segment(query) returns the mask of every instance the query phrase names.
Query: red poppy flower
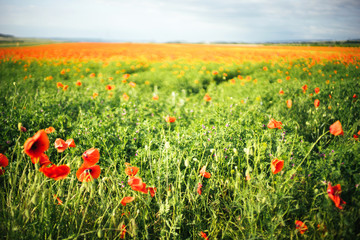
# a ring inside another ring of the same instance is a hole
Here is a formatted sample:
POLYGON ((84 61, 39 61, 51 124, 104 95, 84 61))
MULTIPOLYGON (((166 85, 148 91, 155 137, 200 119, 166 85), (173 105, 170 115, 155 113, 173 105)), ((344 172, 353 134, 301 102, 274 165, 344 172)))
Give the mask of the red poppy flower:
POLYGON ((66 165, 62 165, 58 166, 54 164, 50 167, 41 167, 39 170, 39 171, 44 173, 44 175, 55 180, 65 179, 70 172, 70 167, 66 165))
POLYGON ((200 196, 202 193, 202 186, 204 186, 200 183, 198 183, 197 192, 200 196))
POLYGON ((355 134, 354 133, 353 138, 356 140, 358 140, 359 137, 355 134))
POLYGON ((126 225, 122 225, 121 229, 122 231, 120 237, 122 239, 126 238, 125 237, 126 231, 126 225))
POLYGON ((83 153, 82 157, 84 161, 84 166, 92 166, 96 164, 99 160, 100 158, 100 154, 98 150, 99 149, 91 148, 90 148, 83 153))
POLYGON ((106 90, 111 90, 115 88, 115 86, 113 85, 107 85, 106 88, 106 90))
POLYGON ((8 158, 4 155, 0 153, 0 175, 3 175, 5 171, 5 169, 2 169, 8 166, 8 158))
POLYGON ((157 95, 155 95, 151 98, 156 101, 159 100, 159 96, 157 95))
POLYGON ((135 200, 135 197, 123 197, 122 201, 121 199, 121 204, 124 206, 126 206, 126 204, 131 202, 135 200))
POLYGON ((284 93, 283 89, 282 91, 281 89, 279 92, 280 95, 283 95, 284 93))
POLYGON ((157 190, 155 187, 148 187, 147 189, 150 193, 151 197, 154 197, 157 190))
POLYGON ((165 121, 169 123, 172 123, 176 121, 176 117, 173 117, 169 116, 165 118, 165 121))
POLYGON ((208 95, 210 94, 205 94, 204 99, 206 102, 212 101, 211 100, 212 98, 208 95))
POLYGON ((49 140, 47 135, 45 131, 44 130, 40 130, 32 137, 27 139, 25 143, 24 144, 24 151, 28 156, 36 158, 41 156, 42 153, 46 151, 49 147, 49 140))
POLYGON ((284 165, 284 161, 282 160, 274 159, 273 161, 272 159, 271 166, 271 171, 274 173, 272 174, 276 174, 278 173, 282 170, 284 165))
POLYGON ((272 118, 272 120, 271 118, 267 126, 268 128, 272 129, 276 128, 281 129, 282 122, 278 121, 276 121, 276 120, 272 118))
POLYGON ((82 84, 82 82, 81 81, 77 81, 76 84, 77 86, 81 86, 82 84))
POLYGON ((97 179, 100 175, 101 171, 100 166, 96 165, 91 166, 87 166, 84 162, 83 166, 82 164, 76 173, 76 175, 77 177, 80 182, 89 182, 93 180, 93 179, 97 179))
POLYGON ((315 88, 315 93, 318 94, 320 92, 320 88, 318 87, 315 88))
POLYGON ((290 108, 292 107, 292 100, 290 99, 286 101, 287 107, 290 108))
POLYGON ((94 78, 96 76, 95 73, 91 73, 90 76, 90 78, 94 78))
POLYGON ((128 176, 132 176, 131 177, 136 175, 139 170, 139 168, 137 167, 129 167, 125 168, 125 172, 128 176))
POLYGON ((206 240, 208 240, 207 234, 201 231, 200 233, 201 237, 205 239, 206 240))
POLYGON ((354 99, 358 97, 357 96, 355 93, 353 96, 354 99))
POLYGON ((138 177, 130 177, 128 181, 128 183, 134 191, 138 191, 146 194, 148 193, 148 189, 146 187, 146 183, 142 182, 142 179, 138 177))
POLYGON ((328 182, 328 187, 327 192, 330 199, 334 202, 336 207, 340 209, 343 209, 343 206, 341 206, 346 204, 346 202, 341 199, 340 196, 341 192, 341 188, 340 184, 336 184, 338 185, 332 187, 330 182, 329 184, 328 182))
POLYGON ((315 108, 318 108, 320 104, 320 102, 317 98, 316 100, 315 98, 314 103, 315 108))
POLYGON ((128 179, 128 183, 130 186, 135 185, 142 185, 142 179, 139 177, 131 177, 128 179))
POLYGON ((50 128, 46 128, 45 131, 48 135, 49 134, 55 132, 55 128, 53 127, 48 127, 50 128))
POLYGON ((210 178, 211 176, 212 175, 208 172, 206 172, 206 166, 203 166, 200 171, 200 175, 206 178, 210 178))
POLYGON ((330 126, 330 133, 336 136, 341 135, 345 134, 344 133, 340 122, 339 120, 337 121, 330 126))
POLYGON ((359 130, 357 134, 360 135, 360 131, 359 130))
POLYGON ((308 87, 309 86, 306 85, 302 86, 302 89, 304 93, 305 93, 308 88, 308 87))
POLYGON ((73 139, 67 139, 65 143, 69 146, 67 147, 76 147, 75 143, 73 139))
POLYGON ((55 147, 59 153, 63 152, 64 151, 68 148, 68 146, 64 140, 60 138, 57 138, 55 141, 55 147))
POLYGON ((34 158, 32 156, 31 160, 33 164, 39 163, 40 165, 40 167, 45 167, 52 163, 49 159, 47 155, 44 153, 42 153, 40 157, 34 158))
POLYGON ((302 221, 296 220, 295 223, 296 229, 298 229, 301 234, 304 234, 307 230, 308 228, 307 227, 302 221))
POLYGON ((137 87, 136 86, 136 83, 134 82, 129 82, 129 86, 133 88, 137 87))
POLYGON ((57 82, 57 88, 63 88, 64 86, 61 82, 57 82))

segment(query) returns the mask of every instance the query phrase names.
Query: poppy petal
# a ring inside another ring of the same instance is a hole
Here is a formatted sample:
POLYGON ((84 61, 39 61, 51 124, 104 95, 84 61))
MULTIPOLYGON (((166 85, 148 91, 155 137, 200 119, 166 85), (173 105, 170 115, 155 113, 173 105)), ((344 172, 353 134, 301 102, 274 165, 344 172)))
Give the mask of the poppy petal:
POLYGON ((65 179, 70 172, 70 167, 66 165, 61 165, 59 166, 53 165, 50 167, 42 167, 38 170, 44 173, 44 175, 55 180, 65 179))
POLYGON ((135 197, 123 197, 122 201, 121 199, 121 204, 124 206, 126 206, 126 204, 131 202, 135 200, 135 197))
POLYGON ((79 181, 82 182, 89 182, 93 180, 93 179, 97 179, 100 176, 101 170, 100 166, 96 165, 89 167, 84 163, 78 170, 76 173, 76 175, 79 181))
POLYGON ((88 166, 92 166, 94 165, 98 162, 100 158, 100 154, 98 149, 92 148, 90 148, 83 153, 82 157, 84 161, 84 164, 82 164, 88 166))
POLYGON ((49 146, 49 140, 47 135, 45 131, 44 130, 40 130, 32 137, 27 139, 24 144, 24 151, 28 156, 36 158, 41 156, 41 154, 48 150, 49 146))

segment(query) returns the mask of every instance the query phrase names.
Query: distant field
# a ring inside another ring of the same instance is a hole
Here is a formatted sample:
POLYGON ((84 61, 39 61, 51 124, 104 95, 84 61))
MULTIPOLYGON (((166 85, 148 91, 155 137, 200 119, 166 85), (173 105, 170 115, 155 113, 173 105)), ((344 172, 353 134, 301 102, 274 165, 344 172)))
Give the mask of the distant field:
POLYGON ((0 48, 0 225, 0 238, 9 239, 303 239, 356 239, 360 237, 360 144, 358 139, 360 134, 360 48, 290 46, 107 43, 59 43, 33 46, 0 48))

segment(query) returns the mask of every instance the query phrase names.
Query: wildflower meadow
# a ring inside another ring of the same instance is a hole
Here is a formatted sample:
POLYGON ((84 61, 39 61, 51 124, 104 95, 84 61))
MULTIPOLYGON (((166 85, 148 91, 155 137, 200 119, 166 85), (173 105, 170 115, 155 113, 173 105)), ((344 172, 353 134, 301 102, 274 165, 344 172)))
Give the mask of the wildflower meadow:
POLYGON ((171 44, 58 43, 38 46, 0 48, 0 239, 349 239, 360 239, 360 68, 360 49, 355 47, 262 46, 171 44))

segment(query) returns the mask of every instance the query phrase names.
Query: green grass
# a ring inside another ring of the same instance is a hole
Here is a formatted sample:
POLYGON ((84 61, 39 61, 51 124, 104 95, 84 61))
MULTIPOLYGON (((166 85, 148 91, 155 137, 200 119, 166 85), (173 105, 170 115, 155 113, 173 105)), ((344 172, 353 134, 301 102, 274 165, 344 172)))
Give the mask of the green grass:
POLYGON ((333 62, 308 66, 311 60, 302 59, 292 63, 244 63, 243 65, 178 61, 162 63, 150 63, 138 61, 103 64, 102 62, 77 62, 27 61, 1 61, 0 66, 0 151, 9 158, 9 164, 0 180, 0 238, 9 239, 120 239, 122 224, 126 225, 128 239, 200 239, 200 231, 204 232, 212 239, 347 239, 360 237, 360 200, 359 193, 360 175, 359 142, 352 137, 360 130, 360 107, 358 99, 353 99, 354 94, 360 95, 359 69, 354 65, 346 65, 333 62), (23 152, 24 142, 38 131, 53 125, 57 132, 49 134, 50 148, 46 153, 54 164, 68 164, 72 171, 66 179, 57 181, 45 177, 23 152), (100 177, 89 183, 78 182, 75 173, 82 163, 81 154, 91 147, 98 148, 101 156, 98 164, 102 170, 100 177), (158 188, 155 197, 133 191, 127 183, 124 162, 128 162, 140 169, 138 174, 148 185, 158 188), (347 203, 342 211, 327 197, 327 184, 329 180, 333 185, 341 184, 341 196, 347 203), (56 138, 74 139, 77 146, 58 154, 53 144, 56 138), (344 129, 344 136, 332 136, 328 127, 339 119, 344 129), (274 157, 285 161, 283 170, 275 175, 271 173, 270 164, 274 157), (282 130, 266 127, 271 117, 283 122, 282 130), (295 227, 295 220, 302 220, 309 228, 302 236, 295 227), (138 83, 134 89, 122 81, 123 73, 131 73, 129 80, 138 83), (135 196, 136 200, 124 207, 119 203, 124 196, 135 196), (210 179, 204 179, 198 173, 204 165, 212 175, 210 179), (70 86, 67 91, 56 88, 57 81, 70 86), (169 124, 163 118, 168 115, 177 117, 176 122, 169 124), (251 76, 251 81, 240 81, 236 75, 251 76), (198 183, 203 183, 203 192, 200 196, 196 190, 198 183), (292 109, 286 108, 286 99, 293 99, 292 109), (207 103, 202 99, 207 92, 213 99, 207 103), (320 99, 320 108, 314 109, 314 99, 320 99), (54 193, 64 202, 61 206, 56 203, 54 193), (108 91, 104 88, 107 84, 115 85, 115 89, 108 91), (309 87, 305 95, 300 88, 306 83, 309 87), (18 130, 19 122, 26 128, 26 133, 18 130), (130 96, 129 101, 123 101, 123 92, 130 96), (154 93, 159 95, 159 101, 151 100, 154 93), (320 88, 320 94, 313 93, 315 86, 320 88), (231 84, 229 79, 236 77, 236 84, 231 84), (244 180, 247 172, 251 177, 250 181, 244 180), (318 229, 317 224, 326 226, 325 230, 318 229), (62 76, 61 69, 71 69, 62 76), (279 95, 279 89, 284 89, 285 95, 279 95), (90 73, 96 73, 96 78, 89 78, 90 73), (83 86, 74 85, 79 79, 83 86), (291 79, 285 80, 287 70, 291 79), (95 99, 91 97, 95 92, 99 94, 95 99), (305 66, 313 75, 303 70, 305 66), (267 66, 269 70, 264 72, 263 66, 267 66), (216 69, 219 75, 211 74, 216 69), (51 75, 54 80, 45 80, 51 75), (221 77, 224 71, 228 77, 221 77), (124 69, 119 75, 115 72, 124 69))

